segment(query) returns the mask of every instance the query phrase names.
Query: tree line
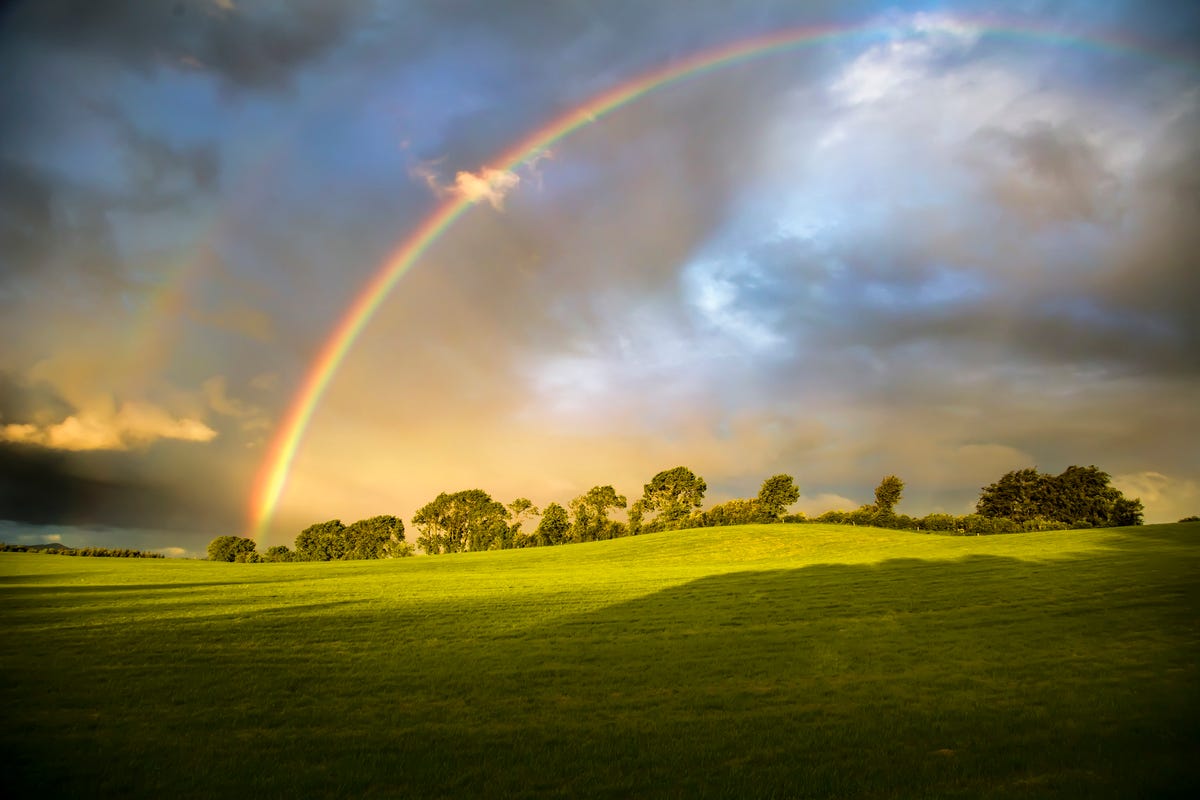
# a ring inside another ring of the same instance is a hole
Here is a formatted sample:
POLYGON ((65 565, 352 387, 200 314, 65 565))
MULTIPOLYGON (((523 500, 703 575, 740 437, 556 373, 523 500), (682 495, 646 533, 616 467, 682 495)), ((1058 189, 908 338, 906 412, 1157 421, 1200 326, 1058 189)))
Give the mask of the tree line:
POLYGON ((242 563, 376 559, 413 556, 413 548, 405 539, 404 522, 396 516, 380 515, 355 522, 348 526, 337 519, 311 525, 296 536, 294 551, 283 545, 270 546, 264 553, 257 553, 257 544, 252 538, 233 536, 220 536, 211 541, 207 550, 209 560, 242 563))
POLYGON ((86 547, 80 548, 72 548, 58 543, 27 545, 0 543, 0 552, 36 552, 51 555, 61 555, 83 557, 154 558, 165 558, 164 554, 157 552, 125 548, 86 547))
MULTIPOLYGON (((564 506, 553 501, 540 511, 528 498, 520 497, 505 505, 479 488, 441 494, 415 512, 412 522, 417 531, 416 546, 429 555, 460 552, 550 546, 610 539, 665 530, 776 522, 853 524, 945 534, 978 535, 1142 524, 1143 510, 1139 499, 1130 499, 1110 485, 1110 476, 1097 468, 1072 466, 1055 476, 1028 469, 1012 471, 982 489, 974 514, 957 516, 938 512, 918 518, 895 513, 906 484, 896 475, 886 475, 874 492, 875 501, 853 511, 833 510, 812 518, 785 512, 801 494, 792 475, 776 474, 764 480, 756 497, 732 499, 701 512, 707 483, 690 469, 680 466, 656 473, 632 504, 611 485, 596 485, 564 506), (613 518, 618 510, 625 510, 626 520, 613 518)), ((345 526, 337 519, 308 526, 296 537, 294 550, 278 544, 260 555, 252 538, 220 536, 209 545, 210 560, 245 562, 342 560, 412 556, 414 547, 406 542, 404 522, 395 516, 377 516, 345 526)))

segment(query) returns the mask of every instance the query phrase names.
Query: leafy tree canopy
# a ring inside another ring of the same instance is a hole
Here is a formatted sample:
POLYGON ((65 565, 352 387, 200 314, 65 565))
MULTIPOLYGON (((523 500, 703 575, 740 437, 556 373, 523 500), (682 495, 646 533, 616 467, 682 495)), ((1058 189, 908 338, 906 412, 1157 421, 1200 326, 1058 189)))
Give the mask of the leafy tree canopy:
POLYGON ((298 534, 295 540, 295 549, 300 560, 309 561, 320 561, 341 560, 349 550, 349 545, 344 534, 346 526, 339 520, 335 519, 311 525, 298 534))
POLYGON ((763 483, 758 494, 757 503, 764 516, 773 521, 778 519, 788 507, 799 500, 800 492, 792 476, 785 474, 780 474, 767 478, 763 483))
POLYGON ((717 505, 700 515, 700 523, 704 526, 719 526, 748 524, 769 521, 775 521, 776 517, 765 512, 760 499, 736 498, 717 505))
POLYGON ((884 477, 875 491, 875 505, 879 512, 886 514, 891 514, 895 506, 900 501, 904 486, 903 480, 894 475, 889 475, 884 477))
POLYGON ((571 527, 570 521, 567 510, 557 503, 553 502, 546 506, 538 526, 532 538, 532 543, 536 546, 548 546, 562 544, 567 540, 571 527))
POLYGON ((376 559, 405 554, 411 548, 406 548, 404 522, 393 515, 379 515, 353 523, 344 531, 347 547, 342 559, 376 559))
POLYGON ((571 509, 575 517, 572 538, 576 541, 590 541, 613 538, 617 528, 607 516, 612 509, 628 507, 626 497, 618 494, 611 485, 593 487, 587 493, 572 500, 571 509))
POLYGON ((700 507, 707 488, 706 482, 686 467, 680 466, 657 473, 644 488, 644 493, 641 503, 644 510, 660 512, 657 521, 669 526, 687 518, 692 510, 700 507))
POLYGON ((235 536, 219 536, 211 541, 207 549, 208 559, 213 561, 236 562, 239 555, 243 555, 243 561, 245 555, 256 551, 256 543, 252 539, 235 536))
POLYGON ((1082 527, 1106 527, 1142 524, 1143 508, 1140 500, 1125 498, 1121 492, 1109 484, 1111 476, 1094 466, 1082 467, 1072 465, 1058 475, 1039 473, 1034 467, 1008 472, 996 482, 983 488, 975 513, 987 518, 1006 518, 1020 524, 1036 520, 1044 520, 1082 527))
POLYGON ((502 503, 494 500, 484 490, 472 489, 449 494, 443 493, 420 509, 413 517, 413 522, 420 532, 416 542, 426 553, 433 554, 485 550, 497 545, 503 546, 510 534, 508 526, 509 512, 502 503))

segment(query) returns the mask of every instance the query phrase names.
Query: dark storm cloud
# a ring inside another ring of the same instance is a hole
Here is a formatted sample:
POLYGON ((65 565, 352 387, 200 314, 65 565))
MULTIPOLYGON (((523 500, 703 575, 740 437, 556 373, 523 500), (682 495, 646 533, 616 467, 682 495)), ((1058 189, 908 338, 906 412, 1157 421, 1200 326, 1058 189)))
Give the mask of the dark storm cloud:
POLYGON ((0 272, 0 283, 14 270, 38 263, 51 244, 47 236, 53 225, 52 186, 31 167, 9 159, 0 159, 0 253, 5 266, 0 272))
MULTIPOLYGON (((0 256, 0 302, 19 306, 18 313, 24 317, 31 309, 26 302, 34 291, 47 295, 78 294, 100 291, 107 294, 129 287, 126 271, 116 247, 108 213, 113 207, 112 201, 102 193, 59 179, 43 170, 15 160, 0 157, 0 240, 5 246, 0 256)), ((18 320, 9 314, 4 321, 10 326, 18 320)))
POLYGON ((1200 374, 1200 320, 1196 312, 1196 298, 1200 296, 1200 109, 1194 108, 1177 117, 1154 145, 1148 165, 1135 185, 1139 204, 1128 215, 1137 226, 1135 235, 1113 258, 1118 268, 1096 284, 1096 290, 1108 306, 1157 321, 1158 327, 1170 336, 1167 350, 1160 355, 1173 357, 1190 374, 1200 374))
POLYGON ((137 0, 96 3, 85 0, 42 0, 16 3, 1 20, 4 39, 28 41, 74 53, 89 54, 146 73, 162 67, 210 70, 230 85, 256 89, 277 89, 287 85, 296 69, 317 58, 337 44, 364 7, 365 3, 306 0, 284 4, 250 2, 225 4, 203 0, 179 0, 149 3, 137 0))
POLYGON ((1094 147, 1079 130, 1070 126, 1039 123, 1020 131, 984 130, 979 135, 1003 161, 992 169, 996 177, 992 188, 997 200, 1012 212, 1023 215, 1031 223, 1047 224, 1080 219, 1100 221, 1104 197, 1112 195, 1116 185, 1112 175, 1106 171, 1094 147))
POLYGON ((448 158, 450 168, 475 168, 536 128, 598 94, 643 73, 680 60, 714 46, 799 25, 836 24, 838 20, 861 19, 873 6, 865 2, 809 2, 795 6, 770 2, 739 4, 734 14, 725 0, 699 0, 687 4, 685 11, 673 3, 646 3, 634 0, 598 3, 580 1, 547 3, 534 0, 500 3, 477 0, 421 4, 412 10, 402 29, 429 32, 402 54, 406 66, 419 74, 428 69, 455 72, 454 92, 468 95, 472 100, 439 127, 436 149, 419 153, 424 158, 448 158))
POLYGON ((104 525, 192 530, 238 529, 238 514, 219 497, 197 498, 187 496, 176 486, 142 477, 134 462, 140 459, 137 455, 102 453, 67 453, 0 442, 0 519, 35 524, 104 525))
MULTIPOLYGON (((60 180, 46 171, 14 159, 0 158, 0 241, 4 246, 0 256, 0 287, 15 281, 37 280, 41 284, 48 277, 69 274, 82 280, 82 285, 74 288, 111 290, 124 287, 125 280, 107 214, 112 206, 108 198, 92 190, 60 180)), ((21 296, 0 294, 0 301, 19 301, 21 296)))
POLYGON ((167 206, 187 203, 198 194, 212 191, 216 186, 219 175, 219 164, 215 142, 177 144, 155 135, 138 126, 129 114, 112 102, 96 101, 86 104, 96 118, 107 123, 114 132, 123 162, 126 184, 109 198, 110 205, 140 211, 161 211, 167 206))

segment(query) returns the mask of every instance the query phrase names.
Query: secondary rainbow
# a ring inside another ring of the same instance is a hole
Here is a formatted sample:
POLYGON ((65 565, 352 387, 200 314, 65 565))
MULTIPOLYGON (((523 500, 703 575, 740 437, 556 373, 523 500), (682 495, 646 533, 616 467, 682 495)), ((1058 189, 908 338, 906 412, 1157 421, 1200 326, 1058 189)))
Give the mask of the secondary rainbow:
MULTIPOLYGON (((430 247, 475 201, 454 196, 440 204, 398 247, 358 294, 320 348, 275 433, 259 469, 251 495, 249 535, 261 540, 266 534, 302 438, 319 403, 343 359, 396 284, 430 247)), ((567 135, 650 92, 722 67, 786 50, 854 36, 885 35, 899 28, 876 24, 862 26, 797 28, 750 38, 708 49, 685 59, 645 73, 596 96, 530 134, 495 159, 501 170, 511 170, 534 158, 567 135)), ((1158 59, 1196 66, 1185 58, 1153 53, 1143 46, 1110 37, 1081 38, 1016 26, 953 21, 955 28, 979 35, 1026 39, 1053 45, 1081 45, 1101 50, 1152 55, 1158 59)))

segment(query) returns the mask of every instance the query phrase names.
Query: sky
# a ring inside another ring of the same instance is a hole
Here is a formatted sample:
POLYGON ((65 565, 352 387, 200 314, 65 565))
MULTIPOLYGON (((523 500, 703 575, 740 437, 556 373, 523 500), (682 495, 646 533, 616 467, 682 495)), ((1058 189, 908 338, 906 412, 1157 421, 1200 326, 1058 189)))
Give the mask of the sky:
POLYGON ((406 520, 440 492, 480 487, 505 503, 521 495, 544 507, 608 483, 633 500, 657 471, 684 464, 707 480, 707 504, 753 495, 768 475, 794 475, 806 514, 866 504, 884 474, 906 481, 899 513, 970 512, 981 488, 1011 469, 1097 464, 1158 523, 1200 512, 1200 6, 1190 2, 1024 0, 1016 3, 557 0, 482 2, 39 1, 7 4, 0 27, 0 539, 155 549, 196 556, 214 536, 255 534, 261 545, 288 544, 309 523, 393 513, 406 520), (395 257, 447 208, 460 211, 400 270, 395 257), (743 42, 788 41, 726 62, 715 56, 743 42), (602 110, 596 101, 640 81, 650 89, 602 110), (536 138, 575 111, 581 125, 550 142, 536 138), (371 284, 391 268, 395 283, 371 296, 371 284), (675 69, 680 79, 658 86, 648 77, 675 69), (320 359, 353 322, 336 358, 320 359))

